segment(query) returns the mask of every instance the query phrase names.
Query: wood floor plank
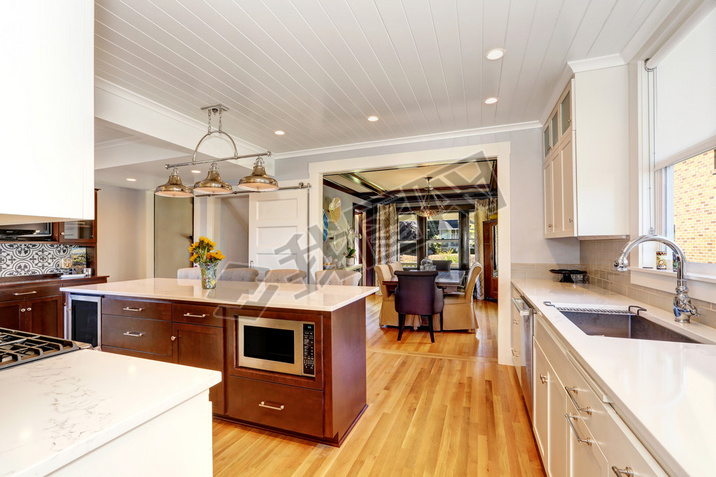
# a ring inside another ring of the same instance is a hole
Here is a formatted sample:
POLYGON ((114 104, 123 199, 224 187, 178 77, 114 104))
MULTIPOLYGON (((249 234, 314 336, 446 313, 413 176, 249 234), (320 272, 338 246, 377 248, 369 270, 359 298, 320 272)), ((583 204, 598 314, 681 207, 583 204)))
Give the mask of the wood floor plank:
POLYGON ((477 301, 476 306, 479 328, 475 333, 459 332, 436 333, 436 342, 431 344, 427 330, 406 330, 402 342, 397 342, 397 329, 379 327, 380 297, 370 297, 367 302, 367 394, 368 408, 340 449, 216 419, 213 426, 214 472, 217 476, 399 476, 544 476, 543 470, 519 387, 514 368, 497 364, 496 353, 497 307, 495 303, 477 301))

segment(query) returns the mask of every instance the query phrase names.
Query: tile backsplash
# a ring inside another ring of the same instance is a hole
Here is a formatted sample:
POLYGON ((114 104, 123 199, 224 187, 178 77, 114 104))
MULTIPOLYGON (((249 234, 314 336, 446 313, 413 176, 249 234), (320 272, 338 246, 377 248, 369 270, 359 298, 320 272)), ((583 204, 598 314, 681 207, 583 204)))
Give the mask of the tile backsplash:
MULTIPOLYGON (((611 239, 609 240, 599 240, 581 241, 580 246, 580 259, 588 271, 590 283, 662 309, 671 311, 674 294, 632 284, 629 271, 623 272, 614 271, 613 264, 628 239, 611 239)), ((716 303, 692 299, 693 304, 698 308, 700 316, 692 317, 692 321, 698 322, 716 328, 716 303)))
POLYGON ((86 248, 76 246, 61 244, 15 243, 0 244, 0 277, 49 274, 62 272, 61 263, 63 259, 76 259, 83 254, 86 248))

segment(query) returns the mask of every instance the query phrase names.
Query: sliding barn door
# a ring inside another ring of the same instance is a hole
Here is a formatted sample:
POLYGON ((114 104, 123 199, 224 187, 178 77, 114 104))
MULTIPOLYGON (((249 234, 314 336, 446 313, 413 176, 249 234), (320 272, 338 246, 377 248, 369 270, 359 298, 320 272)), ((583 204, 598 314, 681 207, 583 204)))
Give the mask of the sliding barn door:
POLYGON ((261 278, 266 270, 275 269, 296 269, 308 272, 308 242, 307 238, 308 228, 308 191, 304 189, 249 194, 249 256, 250 266, 259 270, 261 278))

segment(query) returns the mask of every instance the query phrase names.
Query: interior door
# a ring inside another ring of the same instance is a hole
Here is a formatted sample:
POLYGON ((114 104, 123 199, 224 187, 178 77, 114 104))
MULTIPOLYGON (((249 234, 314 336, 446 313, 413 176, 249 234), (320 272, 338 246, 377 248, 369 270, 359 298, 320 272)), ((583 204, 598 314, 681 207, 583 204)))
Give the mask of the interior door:
POLYGON ((176 278, 178 269, 192 266, 189 260, 190 255, 188 249, 192 242, 193 234, 193 199, 182 199, 167 197, 155 196, 154 231, 154 277, 159 278, 176 278))
POLYGON ((250 266, 259 270, 261 278, 266 270, 277 269, 296 269, 308 272, 308 201, 307 190, 303 189, 250 194, 249 199, 249 258, 250 266))

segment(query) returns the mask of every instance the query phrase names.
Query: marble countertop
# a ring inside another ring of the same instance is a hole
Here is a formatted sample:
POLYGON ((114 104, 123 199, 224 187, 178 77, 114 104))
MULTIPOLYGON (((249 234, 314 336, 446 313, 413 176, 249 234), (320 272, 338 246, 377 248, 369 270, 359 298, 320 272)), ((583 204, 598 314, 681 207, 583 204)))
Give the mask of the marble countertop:
POLYGON ((235 305, 278 308, 287 308, 318 311, 334 311, 353 302, 377 292, 377 287, 326 285, 282 284, 258 282, 218 281, 215 290, 206 290, 201 288, 200 280, 157 278, 60 288, 64 292, 74 292, 86 294, 131 297, 139 297, 164 300, 180 300, 222 305, 235 305))
POLYGON ((221 380, 221 373, 207 370, 89 350, 80 350, 2 370, 0 376, 0 476, 42 476, 50 473, 204 391, 221 380))
POLYGON ((569 347, 574 356, 589 373, 610 399, 615 410, 660 463, 670 475, 712 476, 716 465, 716 438, 712 433, 716 427, 716 344, 694 344, 638 340, 586 335, 555 308, 544 304, 547 300, 555 304, 572 304, 606 306, 615 305, 625 308, 629 305, 638 305, 648 310, 641 314, 662 325, 705 343, 716 343, 716 329, 695 323, 689 324, 676 323, 671 313, 595 286, 588 285, 560 283, 552 281, 516 279, 512 283, 545 317, 569 347))

